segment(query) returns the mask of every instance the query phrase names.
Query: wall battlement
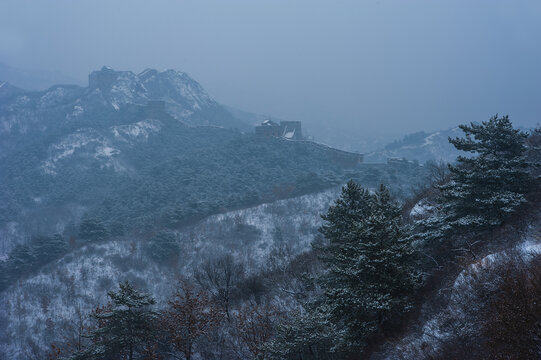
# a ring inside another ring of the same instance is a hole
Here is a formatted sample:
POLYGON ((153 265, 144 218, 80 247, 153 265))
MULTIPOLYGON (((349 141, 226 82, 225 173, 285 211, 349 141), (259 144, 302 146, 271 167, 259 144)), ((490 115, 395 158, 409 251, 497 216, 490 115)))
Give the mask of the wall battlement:
POLYGON ((289 140, 302 140, 302 130, 300 121, 281 121, 279 124, 271 120, 265 120, 259 125, 255 127, 255 132, 256 136, 265 137, 282 137, 289 140))

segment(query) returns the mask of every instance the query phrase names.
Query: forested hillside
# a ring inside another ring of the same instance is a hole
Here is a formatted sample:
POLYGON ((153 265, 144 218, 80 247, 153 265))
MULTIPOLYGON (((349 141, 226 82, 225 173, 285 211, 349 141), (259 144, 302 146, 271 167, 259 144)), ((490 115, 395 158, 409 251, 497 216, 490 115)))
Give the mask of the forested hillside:
POLYGON ((57 86, 43 92, 29 92, 3 85, 0 100, 1 141, 0 176, 0 231, 3 236, 2 249, 4 253, 25 237, 62 231, 70 223, 77 225, 82 215, 100 218, 107 221, 106 228, 121 220, 125 229, 136 230, 165 226, 174 227, 191 219, 234 208, 324 189, 342 182, 350 176, 374 183, 404 177, 404 181, 392 181, 407 189, 419 169, 391 170, 381 167, 346 169, 332 160, 329 154, 309 144, 289 143, 273 139, 263 140, 230 128, 238 123, 225 109, 208 97, 200 85, 183 73, 168 71, 160 73, 152 69, 137 75, 105 68, 91 74, 88 87, 57 86))
MULTIPOLYGON (((471 152, 473 156, 459 157, 457 163, 433 173, 433 182, 407 201, 397 201, 385 186, 369 190, 352 180, 338 193, 328 193, 315 204, 328 204, 329 195, 338 199, 323 208, 321 222, 302 224, 305 220, 293 222, 294 227, 275 226, 271 236, 274 250, 263 250, 270 240, 258 241, 269 232, 250 220, 249 212, 231 213, 232 226, 220 227, 208 222, 189 230, 192 240, 212 229, 223 239, 245 239, 241 246, 237 241, 199 262, 193 258, 191 270, 177 267, 182 256, 170 258, 171 254, 179 253, 186 242, 174 234, 160 233, 151 242, 150 254, 159 261, 149 273, 156 274, 160 268, 180 269, 179 281, 150 281, 146 278, 119 279, 119 285, 112 284, 107 298, 102 297, 92 312, 77 316, 63 342, 50 337, 52 358, 88 359, 115 358, 141 359, 146 358, 319 359, 534 359, 538 357, 539 339, 537 335, 539 308, 531 295, 539 292, 539 220, 541 216, 539 170, 541 134, 538 130, 527 134, 513 128, 507 117, 494 117, 484 123, 460 126, 466 137, 449 140, 459 150, 471 152), (159 296, 145 293, 145 288, 155 290, 163 286, 159 296), (235 248, 249 251, 247 258, 235 248), (310 246, 304 241, 313 238, 310 246)), ((282 202, 265 208, 285 220, 313 209, 307 199, 296 202, 282 202)), ((119 250, 90 244, 81 250, 102 253, 96 259, 106 259, 119 250)), ((127 265, 138 256, 139 245, 133 244, 120 251, 127 265)), ((71 286, 77 290, 79 281, 94 281, 92 274, 72 276, 71 286)), ((203 250, 205 241, 199 237, 191 247, 203 250)), ((40 289, 51 281, 37 278, 33 281, 40 289)), ((41 312, 46 315, 50 304, 45 298, 41 312)), ((34 344, 33 351, 40 354, 40 344, 34 344)), ((217 217, 218 224, 227 218, 217 217)), ((94 296, 86 293, 87 302, 94 296)), ((83 293, 72 297, 82 299, 83 293)), ((32 311, 39 312, 37 303, 32 311)))
MULTIPOLYGON (((238 119, 206 94, 201 86, 182 72, 149 70, 137 75, 105 68, 90 75, 89 87, 57 86, 42 92, 29 92, 4 84, 0 89, 1 147, 0 204, 0 295, 5 306, 0 311, 0 354, 13 358, 128 359, 200 358, 205 359, 333 359, 390 358, 419 359, 490 358, 506 351, 498 343, 512 341, 506 336, 521 329, 489 330, 499 326, 489 314, 524 317, 524 332, 535 331, 527 317, 537 315, 537 306, 527 301, 528 312, 515 313, 516 298, 505 291, 536 292, 538 284, 527 279, 534 277, 538 250, 540 131, 516 131, 507 117, 494 117, 480 124, 461 125, 449 143, 459 155, 452 164, 394 159, 382 164, 353 164, 340 160, 333 149, 310 142, 257 137, 238 119), (468 298, 480 313, 467 319, 468 310, 459 303, 461 298, 468 298), (458 353, 453 344, 471 339, 458 353)), ((424 135, 387 146, 388 151, 408 148, 407 141, 423 142, 417 153, 434 147, 435 135, 424 135)), ((526 359, 532 358, 535 335, 519 345, 526 359)))
POLYGON ((39 357, 47 352, 52 339, 46 336, 56 334, 78 316, 82 317, 96 305, 95 293, 101 299, 115 282, 128 279, 151 291, 163 305, 177 274, 189 275, 194 265, 236 252, 236 257, 250 273, 266 272, 265 260, 272 259, 274 269, 283 268, 296 256, 307 250, 319 223, 318 216, 330 202, 315 194, 310 205, 294 200, 286 206, 273 204, 292 220, 271 220, 271 225, 261 225, 263 214, 245 224, 242 215, 226 215, 225 220, 201 220, 211 215, 319 192, 336 187, 352 178, 369 187, 377 187, 379 183, 389 183, 395 194, 409 194, 427 181, 427 169, 406 161, 389 165, 344 166, 329 149, 307 142, 292 142, 275 138, 263 139, 231 127, 237 124, 226 110, 209 98, 199 85, 182 73, 171 71, 160 73, 150 70, 138 75, 105 68, 91 74, 89 87, 57 86, 42 92, 28 92, 3 83, 0 101, 2 150, 0 180, 0 289, 6 305, 2 310, 3 354, 16 354, 14 358, 26 358, 28 348, 39 357), (39 310, 29 297, 43 301, 39 310), (147 288, 152 281, 158 288, 147 288), (295 215, 293 208, 304 213, 295 215))

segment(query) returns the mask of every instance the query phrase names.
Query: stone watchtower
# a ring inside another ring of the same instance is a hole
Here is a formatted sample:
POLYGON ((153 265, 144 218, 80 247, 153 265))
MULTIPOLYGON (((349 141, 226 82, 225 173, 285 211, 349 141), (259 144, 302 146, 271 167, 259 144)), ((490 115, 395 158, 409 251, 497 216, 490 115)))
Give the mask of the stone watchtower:
POLYGON ((256 136, 265 137, 281 137, 285 139, 292 140, 301 140, 302 138, 301 121, 282 121, 278 124, 271 120, 265 120, 260 125, 255 127, 255 132, 256 136))
POLYGON ((278 137, 282 135, 282 130, 280 125, 271 120, 266 120, 261 123, 261 125, 255 127, 255 132, 256 136, 265 137, 278 137))
POLYGON ((301 122, 299 121, 281 121, 280 124, 282 132, 281 136, 287 139, 292 140, 300 140, 302 139, 302 135, 301 122))

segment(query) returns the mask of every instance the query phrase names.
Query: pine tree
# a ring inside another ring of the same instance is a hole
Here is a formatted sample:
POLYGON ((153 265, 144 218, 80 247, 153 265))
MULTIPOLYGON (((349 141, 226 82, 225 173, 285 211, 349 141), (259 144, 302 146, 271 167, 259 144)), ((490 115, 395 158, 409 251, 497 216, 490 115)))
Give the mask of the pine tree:
POLYGON ((331 352, 330 350, 333 345, 333 337, 336 336, 335 329, 324 314, 319 313, 317 308, 312 308, 303 313, 292 314, 278 326, 272 339, 266 343, 263 347, 270 358, 283 360, 288 359, 340 359, 344 358, 342 353, 337 351, 331 352))
POLYGON ((159 263, 163 263, 170 264, 175 262, 178 258, 180 247, 173 232, 165 231, 160 231, 157 236, 151 239, 147 245, 147 249, 150 256, 152 258, 159 263))
POLYGON ((320 231, 330 242, 328 247, 336 247, 343 243, 349 242, 357 223, 361 221, 368 215, 370 208, 370 204, 371 196, 369 191, 363 188, 351 179, 342 189, 340 198, 336 200, 334 205, 329 208, 327 213, 321 216, 325 222, 320 231))
POLYGON ((91 332, 90 337, 93 344, 82 351, 76 353, 70 358, 74 360, 93 359, 116 359, 120 358, 131 360, 138 354, 143 353, 153 336, 153 326, 157 315, 148 308, 156 301, 151 297, 136 290, 128 281, 119 285, 119 292, 110 291, 108 295, 111 300, 111 305, 93 313, 92 316, 99 324, 98 328, 91 332))
POLYGON ((107 230, 101 219, 97 218, 86 218, 81 222, 79 232, 80 237, 85 240, 92 241, 100 241, 105 239, 108 235, 107 230))
POLYGON ((399 205, 391 198, 388 190, 382 185, 376 193, 372 194, 351 181, 343 190, 341 196, 323 217, 326 223, 319 229, 330 243, 321 249, 321 259, 328 269, 319 280, 324 292, 318 311, 323 314, 327 314, 329 320, 339 328, 340 340, 337 344, 337 349, 360 350, 368 337, 386 328, 398 317, 411 308, 410 296, 419 283, 419 276, 415 268, 414 253, 401 218, 399 205))
POLYGON ((31 245, 36 256, 36 262, 40 264, 44 264, 50 261, 58 258, 64 255, 68 250, 68 245, 67 243, 60 234, 55 234, 51 236, 39 236, 33 237, 31 241, 31 245))
POLYGON ((450 181, 440 187, 442 194, 440 201, 442 216, 437 224, 439 228, 439 235, 471 233, 488 229, 501 224, 522 205, 526 202, 525 196, 532 188, 535 179, 531 176, 532 164, 526 160, 526 144, 527 134, 519 130, 513 128, 507 115, 500 118, 496 116, 481 124, 460 125, 465 134, 464 138, 448 139, 457 149, 477 155, 472 157, 458 156, 456 165, 450 165, 450 181))

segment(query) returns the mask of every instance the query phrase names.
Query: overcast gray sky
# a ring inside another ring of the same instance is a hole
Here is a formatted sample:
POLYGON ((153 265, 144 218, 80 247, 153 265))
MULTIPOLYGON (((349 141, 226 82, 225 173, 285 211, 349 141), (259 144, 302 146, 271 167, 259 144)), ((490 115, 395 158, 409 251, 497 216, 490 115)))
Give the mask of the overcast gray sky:
POLYGON ((318 1, 237 0, 151 1, 78 0, 52 1, 1 0, 0 9, 0 61, 19 68, 60 71, 84 82, 90 71, 109 65, 116 69, 140 71, 148 67, 160 69, 172 68, 185 71, 201 83, 216 100, 233 107, 292 120, 303 120, 307 127, 323 124, 341 129, 350 128, 361 136, 386 133, 393 135, 422 130, 435 130, 470 121, 486 120, 495 113, 509 114, 516 125, 532 126, 541 120, 541 1, 459 0, 394 0, 318 1))

